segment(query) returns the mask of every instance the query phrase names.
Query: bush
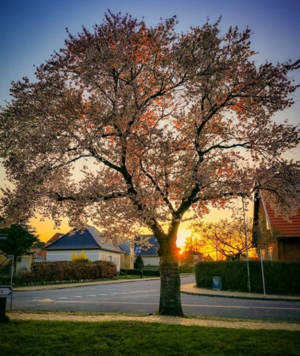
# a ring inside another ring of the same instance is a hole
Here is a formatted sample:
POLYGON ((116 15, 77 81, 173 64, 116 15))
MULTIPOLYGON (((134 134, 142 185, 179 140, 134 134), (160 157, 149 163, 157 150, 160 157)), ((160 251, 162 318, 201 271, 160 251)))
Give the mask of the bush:
POLYGON ((71 281, 88 280, 94 280, 103 278, 110 279, 116 275, 117 271, 116 265, 112 262, 106 261, 97 261, 92 263, 78 262, 75 263, 66 261, 60 261, 56 262, 51 262, 37 263, 32 265, 31 272, 27 272, 17 273, 14 278, 15 284, 19 285, 35 283, 71 281))
POLYGON ((81 255, 78 255, 74 252, 72 252, 71 261, 74 262, 87 263, 91 262, 88 258, 83 249, 80 254, 81 255))
MULTIPOLYGON (((204 288, 212 288, 212 276, 222 276, 222 289, 227 290, 244 292, 248 292, 247 279, 247 264, 243 261, 236 261, 232 262, 226 261, 222 261, 218 262, 198 262, 195 269, 197 287, 204 288)), ((269 294, 300 294, 300 262, 288 261, 264 261, 264 270, 266 293, 269 294)), ((261 265, 261 261, 249 261, 250 275, 251 291, 255 293, 263 293, 261 265)))

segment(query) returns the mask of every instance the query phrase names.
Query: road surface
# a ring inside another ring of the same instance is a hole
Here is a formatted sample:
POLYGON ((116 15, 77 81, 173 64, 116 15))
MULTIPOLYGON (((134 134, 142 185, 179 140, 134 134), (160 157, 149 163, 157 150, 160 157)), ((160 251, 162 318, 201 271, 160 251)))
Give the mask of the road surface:
MULTIPOLYGON (((159 302, 159 287, 160 281, 156 280, 144 281, 142 280, 133 282, 110 284, 101 284, 90 286, 38 291, 15 291, 13 299, 13 309, 30 310, 60 311, 114 313, 122 313, 153 314, 158 310, 159 302)), ((296 322, 300 322, 300 302, 239 299, 214 297, 209 297, 194 295, 189 295, 182 293, 182 305, 185 315, 202 316, 256 320, 296 322)), ((182 277, 182 284, 193 283, 194 277, 182 277)), ((9 298, 6 303, 9 304, 9 298)))

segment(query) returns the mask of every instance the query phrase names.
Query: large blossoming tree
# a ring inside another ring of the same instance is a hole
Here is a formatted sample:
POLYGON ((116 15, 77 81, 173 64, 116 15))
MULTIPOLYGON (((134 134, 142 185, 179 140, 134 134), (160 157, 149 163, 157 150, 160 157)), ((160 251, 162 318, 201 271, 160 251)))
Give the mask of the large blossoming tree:
POLYGON ((7 219, 16 219, 21 215, 28 218, 37 212, 58 221, 63 216, 67 216, 71 225, 80 228, 89 220, 110 237, 126 239, 137 234, 142 226, 152 230, 160 245, 161 290, 159 313, 171 315, 182 315, 176 241, 178 228, 186 213, 201 217, 208 212, 210 206, 225 208, 230 200, 241 195, 250 197, 255 189, 263 189, 269 193, 274 206, 285 207, 287 212, 293 212, 297 207, 295 194, 298 164, 284 160, 280 155, 299 144, 299 131, 286 123, 278 125, 271 121, 273 114, 290 106, 293 102, 289 95, 298 88, 288 80, 288 72, 299 67, 299 62, 279 64, 266 63, 258 68, 250 58, 256 53, 250 50, 250 31, 239 32, 237 28, 231 28, 222 36, 216 22, 181 34, 175 33, 176 18, 171 18, 152 28, 128 15, 114 14, 109 12, 101 25, 95 26, 93 32, 86 30, 76 36, 70 34, 64 48, 36 70, 37 81, 32 83, 26 78, 12 85, 11 92, 14 98, 0 114, 0 152, 8 176, 14 183, 15 189, 3 191, 3 213, 7 219))

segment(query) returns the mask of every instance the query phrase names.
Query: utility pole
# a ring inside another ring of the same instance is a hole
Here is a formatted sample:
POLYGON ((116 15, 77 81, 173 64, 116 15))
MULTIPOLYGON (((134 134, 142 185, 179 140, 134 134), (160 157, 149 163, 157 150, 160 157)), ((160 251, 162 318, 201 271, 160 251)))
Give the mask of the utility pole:
POLYGON ((246 255, 247 273, 247 281, 249 293, 251 293, 250 275, 249 260, 248 251, 248 247, 247 230, 245 214, 244 197, 242 197, 242 205, 243 211, 244 227, 245 241, 246 255))

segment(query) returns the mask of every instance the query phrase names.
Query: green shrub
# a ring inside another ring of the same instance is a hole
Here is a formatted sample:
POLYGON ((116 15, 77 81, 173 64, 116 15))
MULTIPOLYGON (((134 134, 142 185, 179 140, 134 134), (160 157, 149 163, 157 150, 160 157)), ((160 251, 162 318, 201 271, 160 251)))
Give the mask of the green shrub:
MULTIPOLYGON (((197 287, 204 288, 212 288, 212 276, 222 276, 222 289, 227 290, 244 292, 248 292, 247 277, 247 264, 243 261, 236 261, 232 262, 226 261, 222 261, 218 262, 200 262, 196 264, 195 273, 197 287)), ((288 261, 264 261, 264 270, 266 293, 269 294, 300 294, 300 262, 288 261)), ((249 261, 250 275, 251 291, 255 293, 263 293, 261 265, 261 261, 249 261)))

